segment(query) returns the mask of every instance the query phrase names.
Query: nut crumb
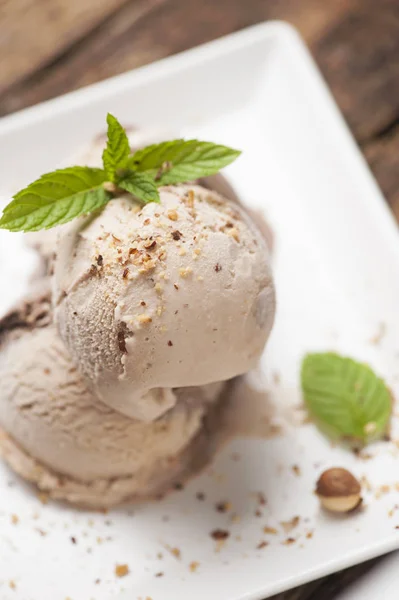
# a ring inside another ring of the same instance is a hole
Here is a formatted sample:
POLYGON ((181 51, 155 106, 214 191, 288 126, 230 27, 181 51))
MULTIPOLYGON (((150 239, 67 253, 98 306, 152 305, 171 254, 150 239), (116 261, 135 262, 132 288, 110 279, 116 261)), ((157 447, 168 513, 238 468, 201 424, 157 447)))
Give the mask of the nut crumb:
POLYGON ((257 549, 262 549, 269 545, 269 542, 265 541, 261 541, 257 546, 257 549))
POLYGON ((16 589, 16 585, 14 581, 12 579, 11 581, 10 579, 9 584, 10 589, 16 590, 14 589, 16 589))
POLYGON ((273 527, 265 526, 263 529, 263 531, 265 534, 276 535, 278 534, 278 530, 277 529, 273 527))
POLYGON ((215 529, 210 534, 213 539, 217 541, 224 540, 226 540, 230 535, 230 533, 228 531, 220 529, 215 529))
POLYGON ((182 237, 182 233, 180 231, 176 230, 171 233, 172 237, 175 241, 179 241, 181 238, 182 237))
POLYGON ((44 505, 45 505, 48 503, 49 499, 49 494, 45 492, 40 492, 37 496, 40 502, 44 505))
POLYGON ((177 291, 179 288, 178 284, 175 283, 174 286, 174 287, 177 291))
POLYGON ((291 537, 288 538, 281 543, 284 545, 291 545, 296 542, 296 539, 291 537))
POLYGON ((216 510, 221 513, 225 513, 230 511, 232 507, 231 503, 226 501, 224 501, 217 503, 215 506, 216 510))
POLYGON ((163 577, 164 575, 164 573, 163 572, 159 572, 155 574, 155 577, 160 578, 158 577, 163 577))
POLYGON ((145 314, 141 314, 139 315, 138 315, 137 319, 140 324, 148 324, 152 322, 152 319, 149 315, 145 314))
POLYGON ((125 268, 123 272, 123 276, 122 274, 123 279, 126 279, 128 277, 130 270, 129 272, 129 268, 125 268))
POLYGON ((294 474, 299 477, 301 475, 301 471, 300 467, 296 464, 294 465, 292 465, 291 469, 294 474))
POLYGON ((313 536, 313 531, 310 531, 306 533, 306 537, 307 539, 311 539, 313 536))
POLYGON ((196 572, 200 564, 200 563, 196 561, 192 561, 189 566, 190 571, 192 572, 196 572))
POLYGON ((179 273, 180 277, 185 278, 187 278, 192 272, 192 271, 191 267, 187 267, 185 268, 181 268, 179 269, 179 273))
POLYGON ((177 221, 178 217, 178 215, 177 211, 173 209, 174 210, 168 210, 167 215, 168 218, 173 221, 177 221))
POLYGON ((294 528, 298 526, 300 521, 300 517, 298 516, 294 516, 293 518, 287 521, 281 521, 280 524, 286 534, 293 530, 294 528))
POLYGON ((167 344, 168 344, 169 347, 172 347, 173 345, 173 343, 170 339, 167 344))
POLYGON ((129 574, 129 568, 127 564, 117 564, 115 567, 115 575, 119 578, 123 577, 129 574))
POLYGON ((11 520, 12 524, 16 525, 17 524, 19 523, 19 518, 16 514, 12 514, 11 516, 11 520))
POLYGON ((217 262, 214 268, 215 272, 220 272, 222 270, 222 266, 218 263, 217 262))

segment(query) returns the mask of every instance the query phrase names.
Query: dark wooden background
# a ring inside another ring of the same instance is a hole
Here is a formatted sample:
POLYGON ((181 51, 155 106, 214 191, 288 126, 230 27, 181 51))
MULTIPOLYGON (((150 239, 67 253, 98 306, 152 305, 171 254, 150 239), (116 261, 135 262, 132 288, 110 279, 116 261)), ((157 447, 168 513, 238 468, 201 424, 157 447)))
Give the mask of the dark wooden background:
MULTIPOLYGON (((399 0, 0 0, 0 116, 194 46, 264 20, 275 19, 287 20, 298 28, 311 50, 370 165, 395 215, 399 220, 399 0)), ((278 600, 332 600, 339 590, 372 566, 372 562, 278 596, 278 600)))

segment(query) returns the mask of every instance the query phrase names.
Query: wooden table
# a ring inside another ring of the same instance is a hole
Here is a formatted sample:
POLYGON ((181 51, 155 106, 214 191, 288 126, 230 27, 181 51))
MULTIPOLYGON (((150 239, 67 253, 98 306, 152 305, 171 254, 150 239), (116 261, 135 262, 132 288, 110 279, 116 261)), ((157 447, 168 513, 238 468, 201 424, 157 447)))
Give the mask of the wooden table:
MULTIPOLYGON (((287 20, 297 27, 309 45, 377 179, 395 215, 399 220, 399 0, 0 0, 0 116, 194 46, 261 21, 271 19, 287 20)), ((345 586, 375 563, 368 563, 280 595, 274 600, 330 600, 345 586)))

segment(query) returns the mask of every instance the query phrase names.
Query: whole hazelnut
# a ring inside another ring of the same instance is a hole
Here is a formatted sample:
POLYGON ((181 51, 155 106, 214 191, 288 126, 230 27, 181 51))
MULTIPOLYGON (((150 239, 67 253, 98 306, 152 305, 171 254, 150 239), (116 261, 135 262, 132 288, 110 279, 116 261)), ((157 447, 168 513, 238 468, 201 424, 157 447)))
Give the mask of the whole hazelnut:
POLYGON ((360 482, 347 470, 343 468, 335 467, 324 471, 317 482, 316 489, 316 493, 323 507, 329 511, 343 513, 351 511, 358 507, 362 502, 360 482))

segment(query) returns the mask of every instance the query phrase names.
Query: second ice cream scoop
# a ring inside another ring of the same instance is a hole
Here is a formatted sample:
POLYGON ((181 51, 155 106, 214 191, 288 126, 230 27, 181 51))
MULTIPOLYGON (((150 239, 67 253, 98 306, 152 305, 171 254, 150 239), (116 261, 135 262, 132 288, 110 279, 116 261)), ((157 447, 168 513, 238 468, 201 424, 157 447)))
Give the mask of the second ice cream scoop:
POLYGON ((55 310, 58 329, 74 361, 98 397, 111 407, 129 416, 147 421, 155 419, 172 407, 175 401, 173 394, 166 391, 178 387, 203 385, 229 379, 253 368, 263 350, 274 320, 275 296, 266 243, 250 217, 234 203, 200 186, 183 185, 160 188, 161 202, 139 206, 127 196, 110 201, 99 216, 74 222, 60 239, 55 266, 55 310))

